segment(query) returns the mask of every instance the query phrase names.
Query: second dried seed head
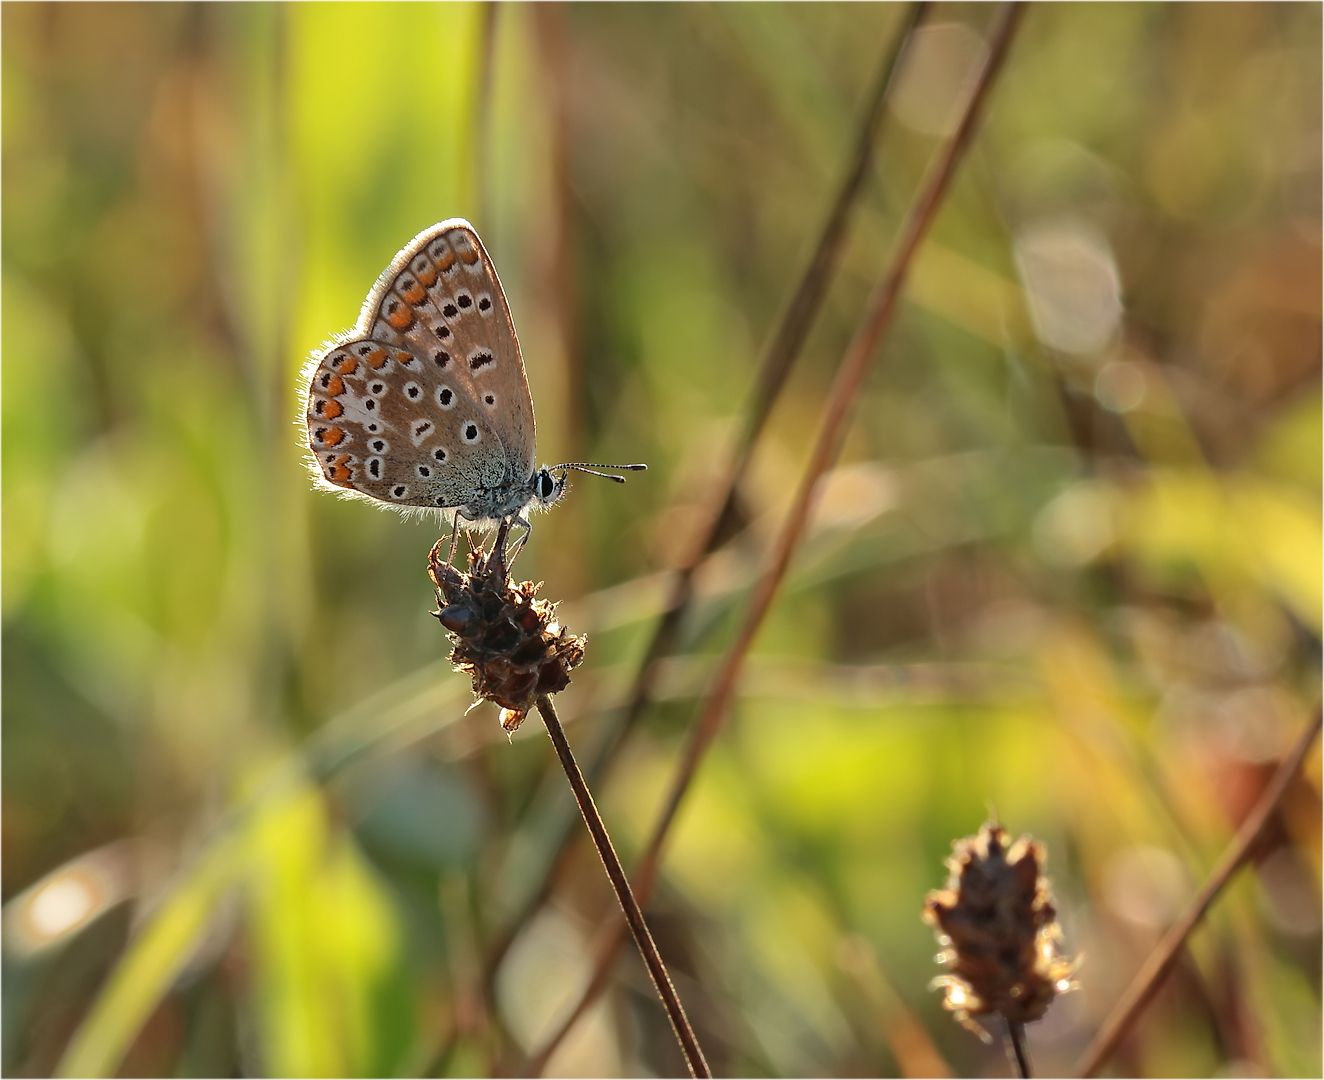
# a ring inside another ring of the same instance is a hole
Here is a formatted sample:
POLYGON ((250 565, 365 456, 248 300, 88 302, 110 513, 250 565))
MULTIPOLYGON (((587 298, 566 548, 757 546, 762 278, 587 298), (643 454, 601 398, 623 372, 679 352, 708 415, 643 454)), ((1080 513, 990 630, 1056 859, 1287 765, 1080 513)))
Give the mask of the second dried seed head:
POLYGON ((1042 872, 1046 857, 1043 845, 1026 836, 1010 843, 1007 831, 996 823, 985 823, 976 835, 953 842, 953 855, 946 861, 951 874, 945 888, 927 894, 922 917, 937 933, 944 950, 939 959, 951 972, 933 981, 947 993, 943 1004, 964 1024, 984 1033, 969 1019, 973 1016, 998 1012, 1012 1023, 1026 1023, 1040 1019, 1056 996, 1070 989, 1075 963, 1059 953, 1060 934, 1050 884, 1042 872))

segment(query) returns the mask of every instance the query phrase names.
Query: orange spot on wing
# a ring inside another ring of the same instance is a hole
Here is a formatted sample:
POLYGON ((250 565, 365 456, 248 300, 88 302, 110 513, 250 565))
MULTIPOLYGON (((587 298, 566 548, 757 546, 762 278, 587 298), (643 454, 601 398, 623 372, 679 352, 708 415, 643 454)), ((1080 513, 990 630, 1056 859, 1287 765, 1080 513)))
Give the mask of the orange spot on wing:
POLYGON ((451 251, 447 251, 436 261, 439 271, 443 273, 447 272, 455 264, 455 254, 451 251))
POLYGON ((339 375, 333 375, 327 383, 325 390, 328 396, 333 398, 342 395, 345 391, 345 384, 339 375))
POLYGON ((343 455, 333 463, 327 473, 328 479, 335 483, 346 484, 351 482, 353 473, 348 464, 350 455, 343 455))
POLYGON ((471 247, 462 251, 460 257, 467 265, 471 266, 479 262, 480 258, 478 251, 471 247))
POLYGON ((319 440, 323 445, 332 447, 336 446, 344 440, 345 434, 344 430, 337 427, 332 427, 323 431, 319 440))
POLYGON ((378 347, 364 357, 366 361, 375 371, 381 369, 386 363, 388 358, 385 349, 378 347))
POLYGON ((332 400, 324 403, 320 414, 327 419, 334 419, 342 415, 344 411, 343 407, 339 402, 332 400))
POLYGON ((430 288, 436 281, 438 276, 438 270, 430 264, 423 272, 416 275, 419 282, 426 288, 430 288))
POLYGON ((395 330, 402 331, 407 329, 415 322, 413 313, 407 306, 400 304, 388 304, 385 319, 395 330))
POLYGON ((334 368, 335 372, 340 375, 353 375, 357 370, 358 365, 356 360, 352 356, 346 355, 334 368))
POLYGON ((413 360, 414 358, 411 353, 400 351, 395 353, 393 358, 395 359, 397 363, 406 364, 413 360))
POLYGON ((417 305, 422 303, 427 297, 427 292, 425 287, 419 281, 415 281, 409 288, 401 293, 404 299, 411 305, 417 305))

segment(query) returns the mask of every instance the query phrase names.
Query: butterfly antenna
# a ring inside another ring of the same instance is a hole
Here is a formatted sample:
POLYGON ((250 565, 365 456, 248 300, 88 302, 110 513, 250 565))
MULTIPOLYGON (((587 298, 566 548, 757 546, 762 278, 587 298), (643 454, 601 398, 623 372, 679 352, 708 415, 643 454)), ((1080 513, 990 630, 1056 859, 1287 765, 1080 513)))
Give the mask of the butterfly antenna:
POLYGON ((605 469, 611 469, 623 471, 641 471, 647 469, 647 465, 642 463, 618 465, 591 463, 562 463, 552 467, 552 470, 559 469, 568 469, 600 476, 619 483, 624 483, 626 478, 599 471, 605 469))

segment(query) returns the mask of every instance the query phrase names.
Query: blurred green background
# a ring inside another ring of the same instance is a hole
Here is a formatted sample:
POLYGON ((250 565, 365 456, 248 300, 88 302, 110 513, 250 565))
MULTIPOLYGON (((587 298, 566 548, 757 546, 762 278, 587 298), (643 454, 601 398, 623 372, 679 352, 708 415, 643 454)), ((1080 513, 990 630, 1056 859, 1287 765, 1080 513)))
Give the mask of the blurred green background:
MULTIPOLYGON (((541 460, 649 461, 624 487, 585 478, 539 528, 519 566, 590 640, 587 662, 558 702, 574 745, 591 745, 620 703, 676 565, 713 499, 765 346, 824 220, 878 66, 907 11, 894 5, 5 4, 3 20, 4 1074, 228 1075, 507 1075, 546 1038, 586 977, 593 944, 614 903, 595 855, 582 843, 484 991, 481 958, 536 882, 568 794, 536 722, 509 741, 449 665, 424 568, 437 528, 313 491, 301 461, 302 360, 353 320, 373 279, 411 235, 451 215, 475 222, 508 290, 538 411, 541 460)), ((684 808, 650 917, 715 1069, 722 1075, 1006 1075, 1006 1056, 954 1024, 929 986, 937 946, 917 915, 953 841, 990 815, 1046 842, 1068 953, 1083 954, 1079 986, 1028 1032, 1042 1074, 1067 1070, 1174 914, 1206 874, 1318 700, 1321 615, 1321 10, 1318 4, 1030 5, 975 144, 923 250, 807 539, 749 662, 739 702, 684 808)), ((628 865, 647 832, 693 710, 800 473, 834 369, 928 160, 949 128, 995 7, 937 4, 894 89, 842 268, 741 490, 742 529, 703 571, 699 600, 654 706, 597 795, 628 865)), ((1251 871, 1236 880, 1110 1068, 1122 1075, 1320 1075, 1320 757, 1315 749, 1251 871)), ((681 1063, 637 956, 623 955, 614 987, 550 1063, 558 1075, 676 1075, 681 1063)))

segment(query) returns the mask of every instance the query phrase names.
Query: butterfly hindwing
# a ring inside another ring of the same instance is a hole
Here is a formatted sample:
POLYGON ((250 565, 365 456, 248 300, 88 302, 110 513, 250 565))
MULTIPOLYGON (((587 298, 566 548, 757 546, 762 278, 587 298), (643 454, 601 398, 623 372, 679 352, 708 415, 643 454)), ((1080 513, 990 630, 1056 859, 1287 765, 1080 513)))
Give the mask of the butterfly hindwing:
POLYGON ((373 340, 352 337, 326 349, 311 380, 308 403, 308 439, 323 478, 331 485, 397 505, 443 507, 465 505, 483 483, 480 467, 472 454, 456 453, 459 444, 471 449, 485 437, 494 438, 473 402, 463 395, 432 390, 432 400, 427 397, 429 383, 419 376, 424 365, 410 349, 373 340), (469 442, 452 436, 461 424, 468 428, 469 442))

